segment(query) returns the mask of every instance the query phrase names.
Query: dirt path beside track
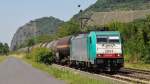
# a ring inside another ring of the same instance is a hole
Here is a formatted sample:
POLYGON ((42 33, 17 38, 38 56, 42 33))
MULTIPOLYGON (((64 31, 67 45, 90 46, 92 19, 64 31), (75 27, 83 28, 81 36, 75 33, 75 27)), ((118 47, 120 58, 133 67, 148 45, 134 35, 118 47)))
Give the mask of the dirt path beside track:
POLYGON ((8 59, 1 63, 0 64, 0 84, 65 84, 65 82, 60 80, 58 80, 53 77, 48 75, 48 74, 41 71, 32 67, 31 65, 24 62, 18 59, 11 57, 8 58, 8 59))

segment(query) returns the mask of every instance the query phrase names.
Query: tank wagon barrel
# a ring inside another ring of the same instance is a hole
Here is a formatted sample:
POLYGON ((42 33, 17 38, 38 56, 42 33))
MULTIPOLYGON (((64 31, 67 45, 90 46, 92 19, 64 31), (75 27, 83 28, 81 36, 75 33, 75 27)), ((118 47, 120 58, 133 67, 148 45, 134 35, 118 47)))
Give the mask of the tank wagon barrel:
POLYGON ((59 42, 57 44, 56 47, 57 50, 55 51, 60 52, 58 53, 64 56, 69 56, 70 54, 70 38, 72 37, 66 37, 64 38, 63 38, 57 41, 59 42))
POLYGON ((70 40, 71 36, 67 36, 69 37, 65 37, 58 40, 57 41, 56 45, 52 46, 56 49, 54 51, 56 56, 55 57, 55 61, 59 63, 66 64, 68 62, 70 54, 70 40))

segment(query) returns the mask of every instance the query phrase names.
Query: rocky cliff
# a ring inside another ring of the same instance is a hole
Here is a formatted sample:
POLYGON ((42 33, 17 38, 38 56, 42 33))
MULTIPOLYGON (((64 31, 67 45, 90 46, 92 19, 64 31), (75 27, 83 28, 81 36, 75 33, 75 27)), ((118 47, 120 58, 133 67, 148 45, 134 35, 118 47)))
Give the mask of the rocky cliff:
POLYGON ((57 31, 59 25, 60 25, 64 22, 60 20, 53 17, 42 17, 44 18, 37 19, 33 21, 29 21, 31 22, 25 24, 25 25, 20 27, 16 32, 13 37, 11 44, 11 50, 15 50, 16 49, 28 39, 33 37, 36 36, 45 35, 50 34, 48 35, 53 34, 57 31))

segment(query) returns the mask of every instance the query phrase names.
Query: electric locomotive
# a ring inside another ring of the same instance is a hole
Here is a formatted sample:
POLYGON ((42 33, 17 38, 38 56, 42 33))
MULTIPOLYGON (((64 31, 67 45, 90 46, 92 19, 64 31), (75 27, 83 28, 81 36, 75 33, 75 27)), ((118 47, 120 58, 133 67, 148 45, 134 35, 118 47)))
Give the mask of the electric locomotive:
POLYGON ((70 59, 71 63, 78 65, 76 66, 87 67, 91 67, 95 69, 106 71, 118 71, 119 69, 123 67, 124 61, 122 45, 121 40, 120 33, 117 31, 94 31, 87 34, 80 34, 71 38, 70 51, 70 59))

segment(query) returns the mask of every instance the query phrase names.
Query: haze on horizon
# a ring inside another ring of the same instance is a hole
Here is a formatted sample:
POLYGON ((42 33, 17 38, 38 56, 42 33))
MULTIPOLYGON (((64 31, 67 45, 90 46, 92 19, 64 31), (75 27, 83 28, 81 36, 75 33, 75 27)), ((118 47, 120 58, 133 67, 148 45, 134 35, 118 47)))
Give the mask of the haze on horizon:
POLYGON ((0 3, 0 11, 1 9, 0 18, 1 18, 0 23, 0 42, 5 42, 9 44, 10 45, 12 38, 14 34, 18 28, 31 20, 32 20, 43 17, 47 17, 52 16, 60 19, 66 21, 68 21, 71 17, 79 12, 80 8, 76 7, 80 4, 82 9, 84 10, 84 9, 88 8, 88 7, 96 2, 96 0, 43 0, 45 1, 39 0, 12 0, 14 1, 6 0, 1 0, 0 3))

